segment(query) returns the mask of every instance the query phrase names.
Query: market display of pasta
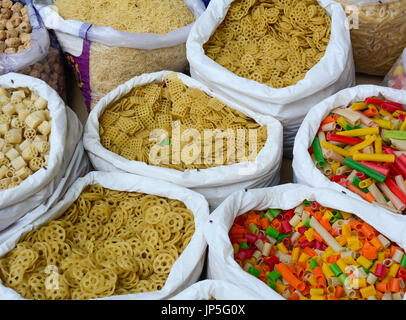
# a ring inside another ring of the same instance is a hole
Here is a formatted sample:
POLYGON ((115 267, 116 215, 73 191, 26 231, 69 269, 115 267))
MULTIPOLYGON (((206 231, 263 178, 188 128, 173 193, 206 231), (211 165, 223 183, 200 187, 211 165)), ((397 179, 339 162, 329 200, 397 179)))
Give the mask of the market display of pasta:
POLYGON ((266 284, 285 298, 291 300, 402 300, 406 290, 405 284, 406 276, 406 256, 403 250, 371 226, 354 215, 346 212, 321 206, 318 202, 305 200, 302 204, 290 210, 283 210, 272 208, 260 211, 252 210, 237 217, 228 233, 234 249, 234 259, 246 271, 266 284))
POLYGON ((50 149, 51 118, 50 113, 47 107, 48 102, 27 88, 11 89, 0 88, 0 191, 18 186, 26 178, 47 165, 50 149))
POLYGON ((60 218, 51 221, 29 232, 21 238, 16 247, 0 259, 0 278, 6 286, 15 290, 25 298, 32 299, 90 299, 118 295, 155 291, 163 288, 173 265, 189 243, 195 231, 194 215, 181 201, 142 193, 110 190, 95 183, 84 189, 78 198, 64 213, 60 218), (52 279, 46 282, 48 275, 46 270, 50 265, 57 270, 52 279))
POLYGON ((330 39, 331 27, 331 20, 324 9, 314 0, 280 0, 270 1, 239 0, 232 2, 224 20, 204 46, 205 54, 210 58, 240 77, 251 79, 274 88, 281 88, 294 85, 305 77, 306 73, 323 57, 330 39))
MULTIPOLYGON (((84 55, 88 55, 85 60, 78 63, 77 58, 68 54, 68 60, 71 64, 79 82, 85 81, 84 93, 89 112, 103 96, 121 84, 138 75, 165 70, 169 70, 182 72, 187 68, 186 47, 185 42, 171 46, 165 46, 161 45, 149 50, 139 49, 135 46, 124 47, 110 46, 100 42, 92 42, 84 55)), ((144 33, 163 35, 191 24, 196 19, 183 0, 121 0, 117 1, 99 0, 56 0, 54 4, 60 16, 66 19, 72 19, 97 26, 108 26, 120 31, 129 32, 133 35, 144 33)))
POLYGON ((199 89, 188 87, 173 73, 166 76, 164 83, 152 83, 132 89, 130 93, 108 106, 99 119, 101 144, 107 149, 129 160, 135 160, 183 171, 187 169, 202 169, 210 167, 233 163, 233 159, 228 158, 227 149, 239 150, 243 156, 239 159, 237 152, 237 161, 254 160, 264 145, 267 139, 267 126, 261 126, 252 119, 240 112, 230 108, 217 98, 211 97, 199 89), (175 157, 174 147, 176 138, 171 126, 179 128, 180 137, 186 130, 191 130, 191 141, 180 141, 178 154, 188 145, 191 149, 191 158, 186 161, 172 161, 175 157), (233 145, 226 143, 221 144, 218 150, 214 150, 216 143, 212 143, 212 148, 207 152, 194 152, 193 145, 200 150, 205 139, 210 140, 223 139, 222 132, 228 130, 238 141, 233 145), (167 152, 168 156, 167 161, 158 161, 150 156, 152 148, 158 144, 166 145, 168 147, 162 152, 167 152), (155 130, 164 130, 163 134, 152 139, 155 130), (204 130, 213 130, 213 136, 206 136, 204 130), (251 137, 249 129, 255 129, 256 136, 251 137), (224 156, 218 157, 221 161, 215 160, 218 153, 224 156), (256 148, 251 146, 255 143, 257 143, 256 148))
POLYGON ((388 73, 392 66, 396 61, 406 46, 406 39, 403 35, 406 33, 406 2, 402 0, 366 0, 362 1, 346 0, 338 0, 343 6, 347 14, 349 20, 354 59, 357 73, 358 72, 374 75, 383 76, 388 73))
POLYGON ((27 6, 19 2, 14 3, 10 0, 2 0, 0 3, 0 53, 14 53, 21 52, 31 47, 31 34, 32 30, 27 6))
POLYGON ((375 203, 394 212, 405 213, 406 205, 406 189, 405 185, 406 175, 406 123, 405 119, 406 113, 402 108, 402 104, 375 97, 370 97, 362 101, 355 102, 346 107, 340 107, 332 110, 330 114, 322 121, 319 131, 309 151, 315 164, 326 177, 357 194, 371 203, 375 203))

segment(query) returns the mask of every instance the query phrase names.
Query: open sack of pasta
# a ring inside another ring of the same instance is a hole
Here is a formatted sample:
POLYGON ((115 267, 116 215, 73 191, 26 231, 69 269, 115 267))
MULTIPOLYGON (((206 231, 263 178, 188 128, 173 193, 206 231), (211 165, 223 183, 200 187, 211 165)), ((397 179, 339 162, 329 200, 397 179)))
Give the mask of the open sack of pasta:
POLYGON ((323 189, 315 189, 302 185, 288 184, 275 187, 236 192, 224 201, 211 215, 205 230, 209 247, 208 268, 209 277, 218 280, 228 281, 261 299, 277 300, 281 299, 296 300, 403 300, 405 291, 406 269, 406 257, 404 250, 406 243, 405 233, 406 223, 400 223, 394 214, 387 214, 377 208, 333 190, 323 189))
POLYGON ((133 78, 106 95, 90 113, 85 128, 84 145, 95 168, 102 171, 122 171, 168 181, 194 190, 204 195, 213 209, 232 192, 242 189, 274 185, 279 182, 279 172, 282 154, 282 125, 270 116, 258 115, 213 93, 205 86, 183 74, 169 71, 163 71, 133 78))
POLYGON ((34 2, 47 28, 54 30, 72 68, 82 91, 89 112, 104 95, 126 81, 137 75, 164 70, 185 71, 188 65, 186 57, 186 50, 185 43, 192 25, 205 9, 204 3, 200 0, 117 0, 113 1, 99 0, 35 0, 34 2))
POLYGON ((316 187, 326 187, 345 192, 356 197, 360 197, 369 202, 380 206, 385 209, 398 213, 406 213, 406 189, 405 185, 406 175, 406 126, 405 119, 406 113, 403 109, 403 104, 406 104, 406 93, 401 90, 369 85, 365 85, 343 90, 315 106, 308 114, 302 124, 295 141, 293 167, 296 182, 316 187))
POLYGON ((245 290, 238 286, 229 282, 221 280, 204 280, 195 283, 181 292, 175 296, 170 299, 175 300, 252 300, 256 298, 251 296, 245 291, 245 290))
POLYGON ((65 82, 63 61, 60 52, 55 45, 50 45, 50 39, 49 34, 32 4, 32 0, 13 1, 9 0, 2 0, 0 3, 1 12, 0 33, 0 74, 4 74, 10 72, 17 72, 29 75, 45 81, 65 99, 65 82))
POLYGON ((35 299, 39 300, 81 299, 166 299, 198 281, 205 259, 206 242, 201 227, 207 221, 209 214, 207 202, 201 195, 181 187, 165 182, 129 174, 121 173, 92 172, 74 183, 59 203, 33 223, 26 225, 20 232, 16 233, 0 246, 0 299, 35 299))
POLYGON ((212 2, 193 27, 187 42, 187 53, 192 77, 202 82, 215 92, 239 104, 256 112, 273 116, 281 122, 284 128, 284 154, 291 157, 295 135, 308 110, 318 102, 344 88, 352 86, 355 82, 355 77, 349 32, 345 25, 346 17, 342 8, 338 3, 328 0, 319 1, 311 0, 301 1, 297 0, 279 1, 226 0, 212 2))
MULTIPOLYGON (((74 181, 89 170, 89 162, 83 148, 82 137, 82 126, 73 111, 66 107, 64 103, 55 91, 42 81, 28 76, 13 73, 0 76, 0 230, 5 229, 28 213, 23 219, 27 219, 31 221, 43 213, 60 198, 70 185, 74 181)), ((4 238, 1 232, 0 239, 4 238)))
POLYGON ((406 46, 406 38, 403 36, 406 32, 406 2, 402 0, 337 0, 344 8, 348 17, 348 25, 350 30, 355 66, 357 72, 380 76, 384 76, 396 61, 406 46))

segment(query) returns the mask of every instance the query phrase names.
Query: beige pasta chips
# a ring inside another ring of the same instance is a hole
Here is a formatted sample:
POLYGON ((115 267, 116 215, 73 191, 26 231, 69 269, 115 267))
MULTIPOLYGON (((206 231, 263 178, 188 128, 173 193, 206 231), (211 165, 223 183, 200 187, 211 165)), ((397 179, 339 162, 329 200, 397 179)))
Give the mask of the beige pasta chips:
POLYGON ((59 10, 59 14, 65 19, 72 19, 82 21, 99 26, 109 26, 121 31, 136 33, 152 33, 165 34, 194 22, 195 17, 185 4, 183 0, 83 0, 56 0, 55 4, 59 10))
POLYGON ((187 169, 200 169, 246 161, 253 161, 264 145, 267 139, 267 127, 259 125, 254 120, 240 112, 229 107, 217 98, 211 97, 199 89, 187 87, 177 75, 176 73, 166 75, 164 83, 152 83, 132 89, 127 95, 109 105, 99 119, 100 127, 100 141, 105 148, 129 160, 141 161, 151 164, 183 171, 187 169))
POLYGON ((355 63, 356 71, 368 74, 382 76, 386 75, 399 57, 406 46, 406 38, 404 35, 406 32, 406 1, 402 0, 387 0, 383 1, 375 0, 371 0, 366 3, 358 4, 358 1, 350 0, 338 0, 343 6, 347 14, 351 29, 351 39, 355 63))
POLYGON ((47 101, 33 92, 26 88, 12 89, 8 89, 0 88, 0 191, 18 186, 22 181, 43 167, 47 165, 50 151, 50 144, 49 140, 51 131, 51 119, 47 101))
POLYGON ((232 3, 223 22, 218 27, 204 47, 205 52, 207 56, 238 76, 266 84, 274 88, 281 88, 293 85, 305 77, 306 73, 323 57, 330 39, 331 27, 331 20, 323 8, 314 0, 237 0, 232 3))
POLYGON ((195 231, 194 215, 181 201, 135 192, 124 192, 107 189, 96 184, 87 187, 61 217, 45 224, 22 237, 16 247, 0 259, 0 277, 5 285, 15 290, 25 298, 34 299, 88 299, 161 290, 164 286, 173 265, 189 243, 195 231))

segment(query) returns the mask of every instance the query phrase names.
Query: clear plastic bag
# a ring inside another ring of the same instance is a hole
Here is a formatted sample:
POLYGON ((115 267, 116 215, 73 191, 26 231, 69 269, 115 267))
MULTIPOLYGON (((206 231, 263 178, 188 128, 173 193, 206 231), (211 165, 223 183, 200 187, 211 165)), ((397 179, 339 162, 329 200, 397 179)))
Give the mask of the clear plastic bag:
MULTIPOLYGON (((111 27, 97 26, 75 20, 64 20, 57 12, 52 0, 34 0, 34 5, 40 14, 47 28, 55 31, 59 42, 75 74, 78 84, 81 89, 89 112, 103 96, 119 85, 138 75, 164 70, 185 71, 188 65, 185 44, 192 25, 188 25, 163 35, 150 33, 131 33, 117 30, 111 27)), ((185 3, 197 19, 205 11, 205 4, 200 0, 185 0, 185 3)))
POLYGON ((65 80, 64 67, 62 57, 59 50, 54 48, 50 47, 47 55, 41 60, 34 64, 23 69, 18 72, 24 74, 43 80, 52 87, 60 95, 62 99, 66 102, 66 87, 65 80))
POLYGON ((372 75, 384 76, 390 69, 402 52, 406 45, 406 5, 406 1, 402 0, 364 0, 360 1, 352 0, 338 0, 343 6, 346 12, 349 22, 356 71, 372 75))
POLYGON ((18 53, 0 53, 0 74, 4 74, 10 72, 17 72, 22 69, 35 63, 46 56, 50 43, 48 32, 40 19, 32 4, 32 0, 12 1, 14 2, 20 2, 27 6, 32 30, 30 39, 31 47, 18 53))
POLYGON ((385 77, 383 83, 384 86, 387 86, 391 88, 398 89, 406 90, 406 49, 405 49, 402 54, 385 77))

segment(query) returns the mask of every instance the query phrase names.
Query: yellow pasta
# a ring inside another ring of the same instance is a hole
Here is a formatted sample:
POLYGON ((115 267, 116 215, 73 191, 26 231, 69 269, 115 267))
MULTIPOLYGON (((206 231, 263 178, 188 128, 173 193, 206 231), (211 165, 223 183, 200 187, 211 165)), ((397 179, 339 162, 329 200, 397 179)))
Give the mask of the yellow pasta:
POLYGON ((65 19, 72 19, 82 21, 99 26, 109 26, 118 30, 136 33, 154 33, 165 34, 169 32, 185 26, 193 22, 195 18, 186 5, 183 0, 116 0, 112 1, 104 0, 56 0, 55 3, 61 16, 65 19))
POLYGON ((382 76, 388 73, 406 46, 406 38, 403 36, 406 32, 406 2, 403 0, 386 0, 384 1, 372 0, 367 3, 359 4, 353 0, 338 0, 343 6, 347 14, 351 29, 351 37, 356 71, 368 74, 382 76))
POLYGON ((237 75, 246 78, 262 83, 274 88, 280 88, 294 85, 300 80, 304 78, 307 72, 323 57, 330 38, 331 26, 331 20, 323 8, 319 6, 316 0, 265 0, 261 1, 237 0, 232 2, 225 18, 212 35, 208 42, 204 44, 204 49, 207 56, 237 75))
POLYGON ((81 300, 160 290, 164 286, 173 265, 189 243, 195 231, 194 215, 181 201, 135 192, 125 192, 106 189, 97 184, 86 187, 75 202, 58 219, 50 221, 38 228, 29 232, 21 238, 15 248, 0 259, 0 278, 4 285, 15 290, 25 298, 31 299, 52 300, 70 299, 81 300))
POLYGON ((45 164, 50 151, 49 137, 51 132, 51 121, 47 107, 47 101, 33 92, 26 88, 12 89, 1 88, 0 97, 0 154, 5 156, 0 159, 0 191, 15 187, 30 175, 42 168, 45 164))
POLYGON ((106 108, 99 120, 100 128, 100 141, 105 148, 129 160, 135 160, 183 171, 187 169, 203 169, 215 166, 232 164, 238 162, 253 161, 264 146, 268 136, 266 126, 261 126, 252 119, 238 111, 230 108, 217 98, 213 98, 200 90, 186 87, 175 72, 166 76, 164 83, 153 83, 135 88, 126 95, 106 108))

